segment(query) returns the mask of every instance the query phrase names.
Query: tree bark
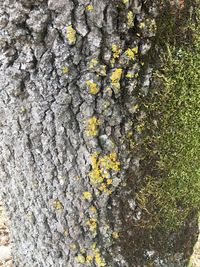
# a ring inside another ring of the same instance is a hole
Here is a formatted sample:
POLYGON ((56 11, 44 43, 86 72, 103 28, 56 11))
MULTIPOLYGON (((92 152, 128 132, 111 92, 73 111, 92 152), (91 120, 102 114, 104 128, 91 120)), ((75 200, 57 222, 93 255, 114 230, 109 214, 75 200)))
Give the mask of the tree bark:
MULTIPOLYGON (((133 150, 134 145, 129 137, 134 135, 135 140, 139 142, 140 134, 134 131, 134 117, 146 115, 137 111, 139 101, 136 95, 146 95, 149 89, 152 69, 148 62, 148 54, 156 32, 155 19, 159 12, 157 3, 153 1, 132 0, 128 1, 89 0, 19 0, 0 0, 1 9, 0 14, 1 81, 0 100, 0 174, 1 196, 5 203, 11 223, 11 234, 14 266, 21 267, 52 266, 56 267, 63 266, 71 267, 78 266, 143 266, 152 252, 147 250, 143 241, 138 239, 138 232, 131 226, 140 219, 141 209, 136 205, 134 192, 138 182, 142 179, 140 165, 140 153, 133 150), (144 250, 139 246, 142 241, 144 250)), ((157 258, 154 266, 186 266, 181 253, 180 259, 175 260, 157 258)))

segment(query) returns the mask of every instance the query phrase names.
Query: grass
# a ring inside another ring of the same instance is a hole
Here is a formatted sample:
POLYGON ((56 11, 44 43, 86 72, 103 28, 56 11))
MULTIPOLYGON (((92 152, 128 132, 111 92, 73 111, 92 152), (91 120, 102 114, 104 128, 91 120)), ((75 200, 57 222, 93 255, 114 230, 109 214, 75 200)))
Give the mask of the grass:
MULTIPOLYGON (((182 225, 190 214, 190 212, 195 210, 199 211, 200 205, 200 25, 199 13, 195 17, 195 23, 190 20, 182 31, 182 35, 187 35, 186 39, 179 42, 177 36, 170 39, 168 34, 164 44, 165 48, 162 53, 161 60, 160 69, 155 71, 154 76, 154 87, 147 101, 148 109, 147 124, 151 130, 144 139, 147 158, 153 157, 152 170, 150 174, 146 176, 145 184, 140 189, 137 195, 138 202, 146 214, 146 223, 152 227, 161 225, 168 230, 173 230, 182 225)), ((173 25, 172 20, 167 25, 173 25)), ((173 31, 171 27, 170 35, 173 31)))

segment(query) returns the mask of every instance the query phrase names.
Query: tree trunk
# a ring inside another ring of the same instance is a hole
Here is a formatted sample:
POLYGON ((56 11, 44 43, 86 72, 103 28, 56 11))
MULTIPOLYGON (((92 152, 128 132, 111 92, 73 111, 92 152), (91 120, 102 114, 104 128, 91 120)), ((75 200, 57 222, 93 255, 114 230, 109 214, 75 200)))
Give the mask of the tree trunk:
MULTIPOLYGON (((156 32, 155 19, 159 11, 156 1, 132 0, 128 1, 90 0, 0 0, 1 9, 0 14, 1 81, 0 100, 1 127, 0 132, 0 174, 1 196, 5 203, 12 224, 11 232, 14 267, 52 266, 56 267, 93 266, 146 266, 147 258, 151 256, 151 250, 145 242, 145 236, 139 235, 140 231, 133 227, 140 217, 141 211, 135 201, 135 189, 138 182, 142 179, 140 163, 140 153, 133 149, 134 145, 130 136, 134 135, 136 141, 140 139, 140 134, 133 132, 135 115, 143 117, 143 113, 137 113, 138 101, 137 95, 145 96, 148 92, 152 70, 148 62, 148 54, 156 32)), ((163 258, 157 257, 153 266, 185 266, 184 258, 181 253, 179 259, 163 258)))

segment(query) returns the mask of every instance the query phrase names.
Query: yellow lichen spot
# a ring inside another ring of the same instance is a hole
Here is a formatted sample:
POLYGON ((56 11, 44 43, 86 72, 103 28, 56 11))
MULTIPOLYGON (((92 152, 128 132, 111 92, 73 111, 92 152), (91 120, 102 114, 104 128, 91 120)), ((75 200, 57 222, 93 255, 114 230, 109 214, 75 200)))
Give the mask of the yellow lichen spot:
POLYGON ((116 52, 117 50, 117 45, 113 44, 112 47, 112 52, 116 52))
POLYGON ((62 72, 63 74, 67 74, 69 72, 69 68, 65 66, 62 68, 62 72))
POLYGON ((139 25, 140 29, 144 29, 145 27, 145 23, 143 22, 142 21, 139 25))
POLYGON ((91 206, 90 209, 91 212, 93 213, 97 213, 97 208, 96 210, 95 206, 91 206))
POLYGON ((70 45, 71 45, 75 44, 76 40, 76 32, 73 28, 72 26, 68 26, 67 29, 66 33, 67 39, 70 45))
POLYGON ((112 152, 112 154, 111 152, 109 156, 112 161, 116 161, 117 160, 117 156, 116 152, 112 152))
POLYGON ((90 91, 88 91, 92 94, 97 94, 99 91, 98 85, 95 83, 89 80, 89 81, 86 82, 87 86, 88 86, 90 91))
POLYGON ((75 250, 77 249, 76 243, 75 245, 74 243, 70 245, 70 249, 75 250))
POLYGON ((53 203, 54 208, 57 210, 63 209, 63 207, 60 201, 59 200, 55 200, 53 203))
POLYGON ((94 242, 91 247, 91 248, 93 251, 96 247, 97 243, 95 242, 94 242))
POLYGON ((106 169, 107 171, 112 170, 117 172, 121 169, 119 168, 120 166, 120 162, 117 161, 117 154, 114 152, 110 153, 110 154, 103 157, 99 159, 99 165, 100 165, 102 169, 106 169))
POLYGON ((95 206, 91 206, 90 209, 91 212, 93 213, 97 213, 97 210, 95 206))
POLYGON ((98 131, 98 129, 97 129, 100 124, 100 120, 99 120, 94 116, 90 118, 87 123, 86 132, 88 136, 93 137, 97 135, 98 131))
POLYGON ((76 261, 79 263, 84 264, 85 262, 86 261, 84 256, 80 254, 80 256, 79 254, 76 258, 76 261))
POLYGON ((20 112, 20 113, 25 114, 27 111, 28 110, 24 107, 21 107, 20 112))
POLYGON ((91 5, 87 5, 86 9, 87 11, 91 11, 95 8, 91 5))
POLYGON ((64 232, 64 236, 67 237, 68 235, 68 230, 65 230, 64 232))
POLYGON ((132 11, 129 11, 127 15, 127 22, 128 28, 129 28, 133 27, 134 23, 134 15, 132 11))
POLYGON ((138 48, 136 47, 134 48, 129 48, 125 51, 125 55, 131 60, 134 60, 136 52, 137 54, 138 52, 138 48))
POLYGON ((134 78, 134 75, 132 73, 128 72, 126 75, 126 78, 130 78, 128 79, 134 78))
POLYGON ((113 85, 118 85, 119 82, 121 78, 122 74, 122 69, 120 68, 118 69, 117 69, 112 73, 110 78, 113 85))
POLYGON ((82 193, 84 194, 83 195, 84 199, 89 200, 92 198, 92 194, 90 192, 86 191, 82 193))
POLYGON ((97 220, 93 218, 92 218, 88 220, 86 224, 87 225, 89 226, 91 232, 95 232, 97 227, 97 220))
POLYGON ((115 239, 119 238, 119 233, 115 231, 112 233, 112 237, 115 239))
POLYGON ((108 186, 104 183, 103 182, 99 188, 100 191, 106 191, 107 187, 108 186))
POLYGON ((115 59, 113 57, 110 61, 110 64, 113 66, 115 62, 115 59))
POLYGON ((128 4, 129 2, 129 0, 123 0, 121 1, 125 4, 128 4))
POLYGON ((121 50, 119 48, 116 44, 113 44, 112 46, 113 58, 115 63, 115 59, 118 59, 120 55, 121 50))
POLYGON ((87 255, 86 258, 86 263, 91 263, 93 261, 94 257, 93 255, 87 255))
POLYGON ((107 179, 106 181, 108 185, 111 185, 113 181, 111 180, 113 179, 107 179))
POLYGON ((95 262, 98 267, 102 267, 106 266, 105 261, 103 260, 99 251, 99 249, 95 249, 95 262))
POLYGON ((86 251, 83 247, 80 251, 81 254, 85 254, 86 252, 86 251))
POLYGON ((93 58, 90 62, 89 64, 89 68, 92 69, 96 67, 98 63, 99 63, 97 59, 93 58))
POLYGON ((90 158, 91 160, 92 167, 95 168, 98 166, 97 161, 97 159, 98 153, 93 153, 95 154, 92 154, 90 158))
POLYGON ((135 54, 138 53, 138 47, 134 47, 136 48, 132 48, 132 50, 135 54))
POLYGON ((97 184, 102 182, 103 180, 102 176, 101 178, 101 173, 99 168, 98 163, 97 153, 93 153, 95 154, 91 155, 90 159, 91 161, 92 169, 89 174, 90 179, 93 184, 97 184))
POLYGON ((99 169, 95 169, 91 171, 89 175, 90 179, 93 184, 97 184, 102 182, 103 180, 103 178, 102 177, 99 169))
POLYGON ((110 171, 113 171, 118 172, 120 169, 120 163, 121 162, 117 161, 117 156, 116 152, 113 152, 109 154, 102 157, 98 157, 98 154, 96 153, 91 156, 91 161, 92 169, 89 174, 90 179, 93 184, 98 184, 102 183, 100 187, 99 188, 100 191, 103 191, 106 187, 105 188, 106 184, 102 182, 105 180, 103 179, 108 179, 110 176, 110 171))

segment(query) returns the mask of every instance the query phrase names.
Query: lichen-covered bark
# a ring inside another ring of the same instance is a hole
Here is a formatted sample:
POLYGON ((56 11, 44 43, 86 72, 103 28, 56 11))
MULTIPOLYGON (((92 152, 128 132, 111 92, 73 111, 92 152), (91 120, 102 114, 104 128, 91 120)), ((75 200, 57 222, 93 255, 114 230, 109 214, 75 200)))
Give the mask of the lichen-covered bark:
POLYGON ((145 266, 139 258, 134 264, 135 255, 130 255, 130 248, 126 250, 118 240, 123 236, 123 224, 127 225, 128 220, 138 220, 141 210, 136 205, 134 199, 134 189, 140 176, 140 160, 134 141, 139 143, 144 112, 138 112, 139 96, 148 94, 152 69, 148 63, 148 53, 156 30, 155 19, 159 11, 155 1, 127 0, 114 1, 106 0, 51 0, 47 1, 43 0, 0 0, 0 47, 1 51, 0 114, 0 174, 1 196, 5 202, 12 225, 12 233, 14 265, 18 267, 51 266, 141 266, 145 266), (124 206, 118 196, 125 198, 129 204, 126 215, 121 216, 124 206), (137 116, 139 123, 133 120, 137 116), (120 189, 124 196, 119 195, 120 189))

